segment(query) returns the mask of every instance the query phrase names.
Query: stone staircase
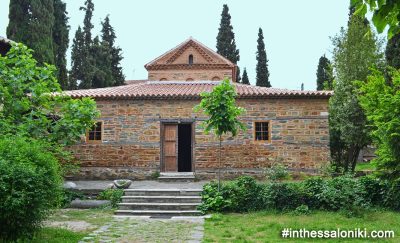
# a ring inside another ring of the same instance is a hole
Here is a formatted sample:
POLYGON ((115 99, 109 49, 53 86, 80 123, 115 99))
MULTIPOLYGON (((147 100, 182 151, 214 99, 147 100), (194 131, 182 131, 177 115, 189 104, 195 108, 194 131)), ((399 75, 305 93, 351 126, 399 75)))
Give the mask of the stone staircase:
POLYGON ((197 206, 201 204, 201 189, 126 189, 121 203, 119 203, 119 209, 115 213, 116 215, 133 216, 146 216, 161 217, 184 216, 200 215, 200 211, 197 210, 197 206))
POLYGON ((195 181, 195 177, 193 172, 162 172, 158 178, 158 181, 163 182, 193 182, 195 181))

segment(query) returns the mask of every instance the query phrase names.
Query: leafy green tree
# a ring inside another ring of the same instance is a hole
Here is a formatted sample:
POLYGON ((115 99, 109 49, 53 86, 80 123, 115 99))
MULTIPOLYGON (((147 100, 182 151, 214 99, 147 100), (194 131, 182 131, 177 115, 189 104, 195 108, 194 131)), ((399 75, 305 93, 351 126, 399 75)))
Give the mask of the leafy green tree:
POLYGON ((69 29, 67 13, 66 8, 66 4, 60 0, 54 0, 54 24, 52 32, 53 32, 53 39, 54 43, 53 44, 55 64, 57 68, 57 77, 60 84, 63 90, 68 89, 68 72, 66 66, 67 65, 66 54, 68 48, 69 42, 69 29))
POLYGON ((388 65, 397 69, 399 69, 400 67, 400 33, 395 35, 390 39, 389 39, 387 43, 385 52, 386 62, 388 65))
POLYGON ((70 90, 77 89, 79 83, 85 78, 84 67, 84 58, 85 60, 84 50, 85 46, 84 45, 84 38, 83 33, 80 26, 79 26, 75 34, 73 41, 71 55, 71 67, 69 79, 69 88, 70 90))
POLYGON ((250 84, 246 69, 245 67, 243 72, 242 79, 242 84, 250 85, 248 84, 250 84))
POLYGON ((391 75, 391 84, 387 84, 385 76, 382 72, 376 71, 368 77, 368 81, 364 83, 362 82, 359 83, 360 87, 359 98, 360 104, 364 110, 367 117, 373 128, 371 133, 377 148, 376 154, 378 155, 376 159, 379 173, 386 178, 394 182, 400 178, 400 99, 400 72, 397 70, 392 70, 391 75))
POLYGON ((259 28, 257 44, 257 53, 256 57, 257 61, 256 72, 256 84, 257 86, 266 87, 271 87, 271 85, 269 79, 268 61, 264 42, 263 32, 261 28, 259 28))
MULTIPOLYGON (((216 45, 217 49, 217 53, 218 53, 225 57, 233 63, 236 64, 240 59, 239 51, 236 46, 235 37, 231 23, 231 16, 229 13, 229 9, 227 4, 223 4, 223 10, 221 14, 221 18, 219 30, 217 37, 217 43, 216 45)), ((236 76, 236 81, 240 80, 240 72, 239 67, 236 76)))
POLYGON ((23 136, 48 142, 54 144, 69 145, 79 140, 81 135, 85 133, 86 129, 91 127, 94 123, 93 119, 97 117, 99 113, 96 108, 96 104, 92 99, 86 98, 80 100, 71 98, 68 96, 62 95, 60 87, 54 75, 55 70, 54 66, 47 65, 43 67, 37 66, 37 61, 32 58, 31 51, 25 46, 21 44, 14 44, 6 56, 0 58, 0 78, 1 82, 0 89, 0 136, 11 135, 23 136), (58 92, 61 95, 53 95, 58 92))
POLYGON ((41 64, 45 63, 54 64, 53 37, 52 28, 54 24, 54 13, 53 0, 11 0, 9 8, 9 24, 7 28, 7 37, 17 42, 22 42, 35 51, 33 54, 36 60, 41 64))
POLYGON ((125 80, 125 77, 120 63, 123 59, 122 54, 122 49, 116 46, 115 45, 115 41, 116 37, 114 29, 111 25, 110 22, 109 16, 106 16, 106 17, 102 23, 102 42, 105 42, 105 44, 108 48, 110 52, 111 56, 111 67, 112 79, 113 81, 111 85, 115 85, 116 86, 124 84, 125 80))
POLYGON ((330 142, 332 162, 336 167, 338 171, 354 171, 360 150, 365 146, 370 143, 369 132, 365 115, 359 104, 355 89, 356 91, 355 81, 361 81, 365 82, 370 72, 370 67, 380 67, 382 62, 382 56, 377 39, 370 31, 369 25, 364 23, 363 19, 357 17, 351 19, 350 23, 347 29, 342 29, 339 35, 335 36, 332 40, 334 48, 333 53, 333 65, 335 69, 336 78, 334 90, 335 94, 330 100, 330 114, 329 118, 330 134, 330 142))
POLYGON ((329 59, 324 55, 320 57, 316 75, 317 75, 317 90, 332 90, 333 88, 333 72, 331 64, 329 59))
POLYGON ((218 85, 214 87, 212 92, 205 92, 201 94, 202 101, 194 109, 196 112, 202 110, 209 118, 203 122, 204 131, 207 135, 211 130, 219 139, 219 154, 218 177, 219 188, 220 182, 221 157, 222 145, 222 136, 225 134, 231 133, 234 138, 240 130, 245 130, 246 128, 244 124, 237 118, 246 110, 243 108, 237 107, 235 103, 236 93, 234 85, 230 83, 229 79, 225 79, 218 85))
POLYGON ((355 10, 354 14, 363 17, 365 16, 368 10, 368 7, 373 14, 372 21, 378 32, 378 33, 382 33, 386 27, 389 27, 387 34, 389 40, 396 34, 400 33, 400 5, 398 1, 394 0, 388 0, 384 1, 378 0, 351 0, 351 5, 355 10))

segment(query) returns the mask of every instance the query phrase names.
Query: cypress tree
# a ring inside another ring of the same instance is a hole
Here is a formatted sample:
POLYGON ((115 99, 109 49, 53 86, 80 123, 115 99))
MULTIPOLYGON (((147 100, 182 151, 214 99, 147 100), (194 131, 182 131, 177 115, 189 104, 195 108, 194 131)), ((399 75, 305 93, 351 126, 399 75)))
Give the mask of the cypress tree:
POLYGON ((388 40, 386 47, 385 53, 386 61, 388 65, 398 69, 400 68, 400 34, 397 34, 392 37, 392 38, 388 40))
MULTIPOLYGON (((229 13, 229 8, 225 3, 223 6, 223 10, 221 14, 221 18, 219 30, 217 37, 217 43, 216 47, 219 54, 225 57, 233 63, 236 64, 240 59, 239 51, 236 47, 235 36, 231 22, 231 17, 229 13)), ((240 70, 238 66, 236 74, 236 79, 239 83, 240 79, 240 70)))
POLYGON ((66 58, 66 52, 68 48, 69 42, 69 29, 67 13, 66 8, 66 4, 60 0, 54 0, 54 18, 53 35, 54 47, 53 45, 54 52, 55 64, 57 68, 57 74, 58 80, 63 90, 68 88, 68 78, 66 64, 67 63, 66 58))
POLYGON ((92 84, 92 88, 100 88, 112 86, 115 83, 112 77, 111 62, 111 51, 107 42, 100 42, 99 38, 100 37, 96 36, 93 41, 91 48, 91 53, 93 60, 93 67, 92 84))
POLYGON ((245 67, 243 72, 242 79, 242 84, 250 85, 248 84, 250 84, 248 76, 246 69, 245 67))
POLYGON ((25 45, 34 50, 33 57, 41 64, 45 62, 50 64, 54 64, 53 40, 52 27, 54 24, 54 13, 53 0, 10 0, 9 11, 9 24, 7 28, 7 37, 15 41, 24 43, 25 45))
POLYGON ((124 84, 125 79, 122 68, 120 64, 123 58, 122 55, 122 49, 118 47, 115 46, 115 41, 116 37, 114 29, 111 25, 110 22, 109 16, 106 16, 106 17, 102 23, 102 40, 104 44, 109 50, 111 57, 111 61, 110 65, 112 77, 113 82, 110 84, 116 86, 124 84))
POLYGON ((94 64, 94 58, 91 52, 92 40, 91 31, 94 26, 91 21, 93 15, 94 7, 92 0, 85 0, 85 7, 80 7, 80 10, 84 10, 85 12, 82 35, 83 35, 83 51, 82 49, 83 60, 81 73, 83 73, 83 78, 79 84, 79 88, 92 88, 92 81, 94 70, 93 62, 94 64))
POLYGON ((257 49, 257 53, 256 57, 257 61, 256 72, 256 84, 257 86, 266 87, 271 87, 269 80, 268 61, 266 53, 264 41, 263 32, 261 28, 259 28, 258 37, 257 44, 258 42, 257 49))
POLYGON ((84 41, 84 36, 81 27, 79 26, 75 34, 73 41, 71 55, 71 68, 69 80, 69 89, 77 89, 79 83, 80 84, 85 77, 84 68, 84 58, 85 60, 84 51, 85 46, 84 41))
POLYGON ((333 88, 333 76, 331 63, 329 59, 324 55, 320 57, 316 75, 317 75, 317 90, 324 90, 324 89, 328 90, 332 90, 333 88))

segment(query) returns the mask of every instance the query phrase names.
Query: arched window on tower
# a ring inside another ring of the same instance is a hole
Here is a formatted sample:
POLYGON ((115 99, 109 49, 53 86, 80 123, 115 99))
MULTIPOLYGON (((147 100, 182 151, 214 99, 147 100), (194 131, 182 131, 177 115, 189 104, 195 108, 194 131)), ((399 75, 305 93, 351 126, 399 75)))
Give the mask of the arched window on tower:
POLYGON ((193 56, 191 53, 188 58, 188 62, 190 66, 191 65, 193 64, 193 56))

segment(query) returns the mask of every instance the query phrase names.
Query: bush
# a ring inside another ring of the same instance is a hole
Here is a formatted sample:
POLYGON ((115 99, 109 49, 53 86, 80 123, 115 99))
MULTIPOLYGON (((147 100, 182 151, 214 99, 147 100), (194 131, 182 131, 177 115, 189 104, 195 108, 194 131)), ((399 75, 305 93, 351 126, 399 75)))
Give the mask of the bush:
POLYGON ((4 240, 14 240, 20 237, 31 237, 36 230, 40 227, 41 223, 48 215, 51 209, 59 205, 61 198, 61 180, 60 171, 58 162, 52 153, 47 151, 47 145, 32 139, 25 139, 17 137, 9 137, 0 139, 0 237, 4 240))
POLYGON ((310 210, 308 206, 303 204, 303 205, 298 206, 293 212, 294 215, 306 215, 310 214, 311 211, 310 210))
POLYGON ((386 183, 386 189, 387 187, 386 193, 385 193, 383 202, 384 206, 388 207, 394 210, 400 210, 400 179, 399 179, 391 183, 387 182, 386 183))
POLYGON ((124 190, 122 189, 107 189, 101 192, 100 192, 97 198, 100 200, 110 200, 111 206, 114 208, 118 207, 118 202, 119 204, 122 200, 122 197, 124 193, 124 190))
POLYGON ((201 213, 212 212, 221 212, 226 211, 231 208, 231 201, 230 199, 226 199, 224 198, 229 198, 229 186, 225 188, 224 184, 221 184, 221 188, 225 193, 224 197, 222 192, 220 191, 222 190, 218 191, 218 183, 213 181, 204 185, 202 193, 202 204, 198 206, 198 209, 203 212, 201 213))
POLYGON ((265 209, 289 210, 294 209, 303 204, 304 204, 304 191, 302 187, 302 184, 298 183, 272 183, 270 184, 266 184, 262 193, 264 204, 265 209))
POLYGON ((286 166, 285 166, 281 163, 277 163, 272 166, 272 167, 267 169, 265 173, 266 173, 267 179, 274 181, 281 180, 290 179, 290 175, 288 171, 286 166))
POLYGON ((61 203, 61 207, 65 207, 69 205, 75 199, 81 199, 85 198, 84 194, 81 192, 69 189, 63 189, 62 194, 61 203))

